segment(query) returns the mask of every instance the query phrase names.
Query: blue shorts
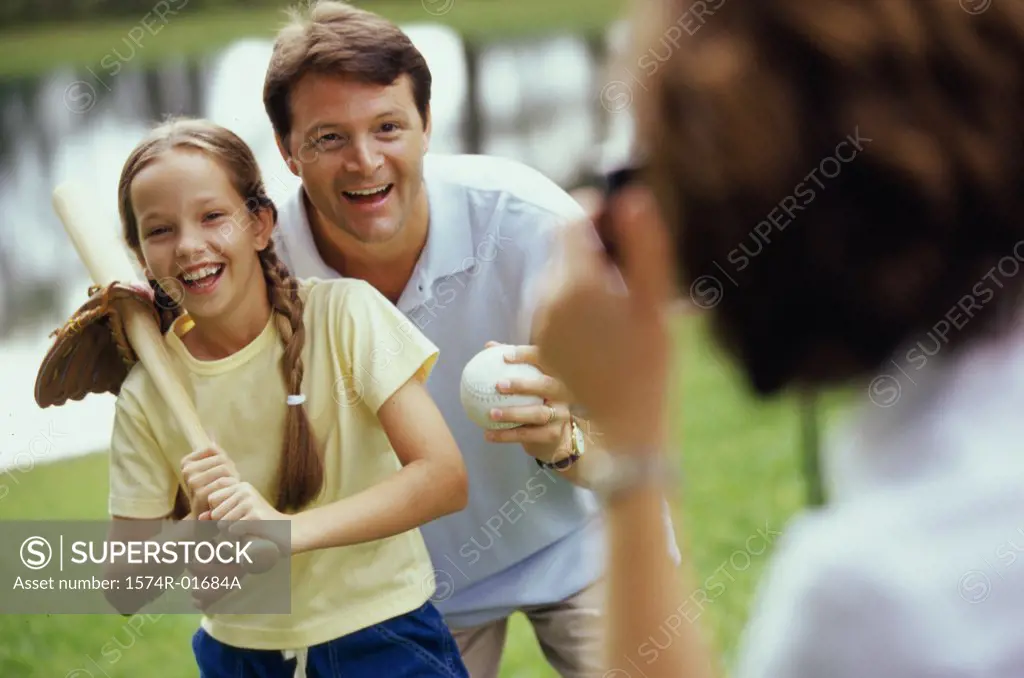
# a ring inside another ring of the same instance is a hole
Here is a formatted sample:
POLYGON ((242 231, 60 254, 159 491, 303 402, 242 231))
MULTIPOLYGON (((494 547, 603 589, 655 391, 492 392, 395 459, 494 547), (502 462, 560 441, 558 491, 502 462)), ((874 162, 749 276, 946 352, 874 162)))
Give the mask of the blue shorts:
MULTIPOLYGON (((437 609, 429 601, 416 610, 308 649, 306 659, 306 676, 312 678, 469 678, 453 637, 437 609)), ((192 644, 201 678, 293 678, 297 662, 295 658, 286 660, 281 651, 242 649, 221 643, 200 628, 193 637, 192 644)))

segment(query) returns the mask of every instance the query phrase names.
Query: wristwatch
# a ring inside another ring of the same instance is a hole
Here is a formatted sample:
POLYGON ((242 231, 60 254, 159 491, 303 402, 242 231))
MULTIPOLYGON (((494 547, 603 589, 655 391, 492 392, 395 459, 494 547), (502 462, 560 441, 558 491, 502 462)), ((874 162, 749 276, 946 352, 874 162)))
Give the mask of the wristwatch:
POLYGON ((566 457, 553 462, 546 462, 539 459, 534 459, 539 466, 545 469, 563 471, 568 469, 575 464, 578 460, 585 452, 585 438, 582 431, 577 424, 575 417, 570 416, 569 420, 571 431, 570 437, 571 443, 570 454, 566 457))
POLYGON ((585 482, 603 504, 609 504, 629 492, 647 486, 669 486, 675 475, 663 455, 657 451, 644 451, 639 453, 626 455, 604 452, 588 462, 585 482))

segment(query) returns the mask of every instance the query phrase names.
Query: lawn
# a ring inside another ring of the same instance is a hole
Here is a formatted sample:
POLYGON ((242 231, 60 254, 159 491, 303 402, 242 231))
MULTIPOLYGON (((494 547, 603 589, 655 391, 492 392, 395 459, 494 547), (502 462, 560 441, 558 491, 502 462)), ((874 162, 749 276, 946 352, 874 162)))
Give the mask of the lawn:
MULTIPOLYGON (((197 57, 217 50, 237 39, 253 36, 270 38, 287 17, 283 10, 294 2, 282 0, 280 9, 255 9, 221 12, 190 10, 186 5, 177 15, 165 13, 162 21, 154 15, 96 21, 0 29, 0 79, 41 74, 61 66, 91 66, 95 68, 116 49, 120 55, 132 54, 140 65, 163 60, 173 56, 197 57)), ((502 39, 566 30, 581 34, 596 34, 618 16, 626 5, 624 0, 499 0, 364 0, 351 3, 373 10, 401 24, 428 22, 449 25, 470 40, 502 39)))
MULTIPOLYGON (((778 537, 765 540, 756 535, 782 531, 787 519, 804 505, 805 488, 800 471, 799 420, 794 402, 788 399, 768 404, 754 401, 709 341, 702 318, 681 319, 677 327, 680 366, 674 410, 680 413, 672 428, 676 451, 685 479, 672 501, 680 544, 692 556, 702 580, 712 576, 725 587, 700 613, 700 621, 712 630, 717 648, 728 657, 732 653, 756 583, 778 537)), ((196 617, 167 615, 156 619, 138 618, 130 620, 115 616, 0 616, 0 676, 24 678, 129 678, 158 675, 162 678, 190 678, 197 675, 188 641, 197 624, 196 617)), ((33 469, 20 477, 0 503, 0 520, 33 519, 104 519, 107 484, 105 455, 93 455, 33 469)), ((558 678, 544 663, 531 631, 521 618, 515 618, 500 678, 558 678)), ((829 413, 839 409, 830 401, 829 413)))

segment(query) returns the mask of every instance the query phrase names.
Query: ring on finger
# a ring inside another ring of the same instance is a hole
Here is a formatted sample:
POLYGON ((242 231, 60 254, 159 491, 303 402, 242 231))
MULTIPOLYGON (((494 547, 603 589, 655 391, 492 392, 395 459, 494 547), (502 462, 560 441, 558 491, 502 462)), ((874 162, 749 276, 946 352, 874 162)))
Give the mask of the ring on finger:
POLYGON ((554 420, 556 416, 556 411, 554 407, 548 404, 549 415, 547 420, 544 425, 551 424, 554 420))

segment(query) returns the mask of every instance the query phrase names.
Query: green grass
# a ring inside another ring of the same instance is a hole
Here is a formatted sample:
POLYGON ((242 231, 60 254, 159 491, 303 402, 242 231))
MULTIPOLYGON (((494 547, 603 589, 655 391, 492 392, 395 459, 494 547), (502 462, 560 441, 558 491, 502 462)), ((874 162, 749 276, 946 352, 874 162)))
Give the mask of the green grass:
MULTIPOLYGON (((132 66, 147 64, 178 56, 195 57, 210 53, 235 40, 251 36, 270 38, 286 18, 283 9, 257 9, 241 11, 191 11, 187 6, 177 15, 167 14, 165 24, 152 14, 147 20, 148 30, 141 25, 144 16, 130 18, 0 29, 0 78, 37 75, 63 65, 99 70, 104 57, 113 64, 113 49, 132 61, 132 66), (133 27, 137 29, 137 46, 128 39, 133 27)), ((426 0, 422 3, 414 0, 377 0, 352 3, 371 9, 399 23, 427 22, 447 24, 470 39, 510 38, 566 30, 587 34, 599 32, 624 9, 625 0, 426 0), (450 10, 438 17, 430 13, 423 6, 439 9, 450 5, 450 10)), ((282 0, 280 8, 287 8, 291 3, 282 0)))
MULTIPOLYGON (((680 371, 673 411, 680 415, 673 423, 673 435, 685 480, 672 500, 679 543, 693 561, 708 593, 721 592, 702 608, 688 605, 686 615, 699 615, 721 654, 731 656, 759 576, 773 551, 756 538, 759 529, 782 531, 788 519, 804 505, 805 489, 800 471, 799 422, 795 405, 789 398, 766 404, 753 400, 709 341, 702 321, 694 318, 678 325, 680 371)), ((159 675, 163 678, 186 678, 197 674, 188 641, 198 622, 194 616, 168 616, 131 627, 119 616, 0 616, 0 675, 27 678, 88 678, 89 673, 67 674, 74 668, 89 669, 96 678, 104 675, 90 662, 94 661, 112 678, 159 675)), ((10 491, 0 502, 0 520, 30 519, 106 519, 106 456, 94 455, 33 469, 13 480, 0 475, 10 491)), ((513 620, 500 678, 558 678, 544 661, 528 624, 519 616, 513 620)), ((838 401, 828 400, 828 414, 838 411, 838 401)))

